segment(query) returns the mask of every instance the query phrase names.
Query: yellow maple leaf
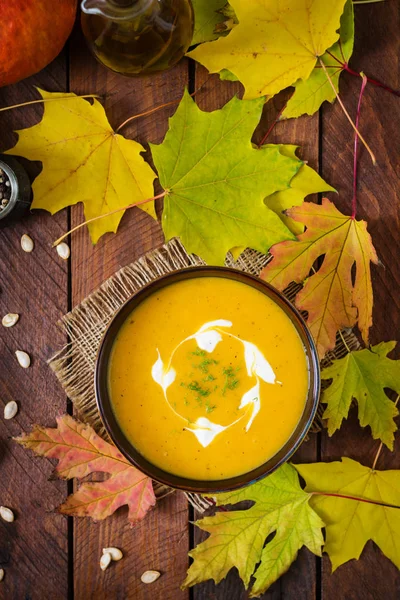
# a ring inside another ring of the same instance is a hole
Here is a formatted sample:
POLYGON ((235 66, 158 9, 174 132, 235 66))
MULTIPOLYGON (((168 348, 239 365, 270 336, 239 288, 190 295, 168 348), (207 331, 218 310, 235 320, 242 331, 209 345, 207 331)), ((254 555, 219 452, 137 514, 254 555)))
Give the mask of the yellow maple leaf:
POLYGON ((359 558, 368 540, 373 540, 393 563, 400 569, 400 546, 398 541, 400 533, 400 511, 398 507, 400 503, 400 470, 380 471, 368 468, 353 460, 344 457, 338 462, 294 465, 306 482, 305 491, 314 495, 309 503, 326 525, 326 542, 323 550, 328 553, 332 563, 332 571, 349 560, 359 558))
POLYGON ((249 99, 261 96, 271 96, 301 79, 306 80, 310 75, 318 59, 339 38, 340 17, 344 10, 345 0, 312 0, 251 0, 229 0, 239 22, 226 37, 200 45, 188 55, 202 64, 212 73, 227 70, 241 81, 246 89, 244 98, 249 99))
MULTIPOLYGON (((19 136, 17 144, 5 153, 43 162, 43 170, 33 183, 33 199, 32 208, 48 210, 52 215, 67 206, 83 201, 86 220, 105 214, 128 205, 137 203, 153 196, 153 182, 156 175, 140 154, 145 150, 140 144, 115 133, 109 124, 103 106, 95 98, 93 104, 72 94, 54 93, 39 90, 43 99, 60 99, 44 103, 44 113, 42 121, 34 126, 17 132, 19 136)), ((104 233, 117 230, 124 211, 105 217, 88 225, 92 241, 96 243, 104 233)), ((139 206, 156 219, 153 201, 139 206)))

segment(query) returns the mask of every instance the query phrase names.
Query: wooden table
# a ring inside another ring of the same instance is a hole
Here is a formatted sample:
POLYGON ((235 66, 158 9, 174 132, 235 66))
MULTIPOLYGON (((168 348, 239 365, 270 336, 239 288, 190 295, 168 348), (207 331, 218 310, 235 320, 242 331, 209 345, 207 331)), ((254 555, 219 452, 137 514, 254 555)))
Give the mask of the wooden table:
MULTIPOLYGON (((81 221, 84 215, 79 205, 53 216, 40 211, 26 217, 23 221, 0 231, 0 313, 15 312, 22 314, 19 326, 1 332, 0 377, 1 404, 15 398, 21 409, 13 421, 0 420, 0 503, 16 509, 17 521, 11 525, 0 521, 0 565, 6 569, 6 578, 0 585, 0 597, 9 600, 105 599, 110 600, 238 600, 247 597, 235 571, 219 587, 208 581, 185 593, 179 589, 188 565, 187 550, 202 539, 202 534, 188 523, 192 514, 183 495, 176 494, 164 500, 134 530, 129 527, 124 510, 97 525, 88 519, 69 519, 54 512, 73 484, 51 479, 52 463, 23 450, 10 439, 35 423, 53 425, 55 416, 71 408, 45 361, 66 341, 56 324, 61 317, 115 271, 163 242, 160 226, 137 208, 125 215, 117 235, 107 235, 93 248, 85 230, 72 236, 70 262, 62 262, 50 245, 60 234, 81 221), (104 573, 98 569, 102 546, 115 545, 124 549, 125 559, 104 573), (26 350, 34 357, 31 369, 24 371, 18 366, 13 353, 17 348, 26 350), (162 578, 149 588, 140 583, 140 574, 149 568, 162 571, 162 578), (22 233, 29 233, 36 243, 33 254, 22 253, 19 246, 22 233)), ((359 217, 366 219, 382 264, 372 272, 375 295, 373 342, 400 338, 400 233, 399 229, 400 141, 400 98, 368 85, 363 105, 361 128, 377 155, 379 165, 374 169, 364 149, 360 151, 359 217)), ((127 79, 107 71, 88 54, 78 27, 64 52, 42 72, 28 80, 0 90, 0 105, 4 106, 37 98, 33 84, 50 91, 102 94, 110 123, 116 127, 129 116, 181 98, 185 84, 192 92, 208 79, 204 68, 184 60, 170 72, 144 79, 127 79)), ((339 568, 333 576, 327 556, 321 560, 303 549, 290 571, 262 597, 266 599, 307 600, 394 600, 400 598, 400 576, 394 565, 369 541, 360 561, 353 561, 339 568)), ((268 140, 300 144, 302 156, 339 190, 339 196, 331 194, 339 209, 349 213, 352 194, 352 131, 338 105, 325 105, 318 115, 278 124, 268 140)), ((352 66, 399 89, 400 19, 398 1, 387 0, 383 3, 356 6, 356 44, 352 66)), ((366 430, 359 429, 354 414, 332 439, 324 433, 312 436, 295 457, 301 461, 330 460, 345 455, 371 466, 378 445, 366 430)), ((161 141, 167 129, 167 119, 177 107, 171 105, 153 115, 137 119, 124 130, 124 134, 143 143, 161 141)), ((0 113, 1 149, 9 148, 15 140, 12 130, 28 127, 41 119, 41 105, 0 113)), ((195 98, 202 109, 211 110, 221 107, 240 87, 211 76, 195 98)), ((342 98, 354 116, 361 80, 346 74, 341 83, 342 98)), ((285 100, 282 94, 267 105, 255 139, 259 141, 285 100)), ((399 468, 400 450, 398 439, 395 453, 383 452, 377 468, 399 468)), ((29 164, 30 175, 38 173, 38 165, 29 164)))

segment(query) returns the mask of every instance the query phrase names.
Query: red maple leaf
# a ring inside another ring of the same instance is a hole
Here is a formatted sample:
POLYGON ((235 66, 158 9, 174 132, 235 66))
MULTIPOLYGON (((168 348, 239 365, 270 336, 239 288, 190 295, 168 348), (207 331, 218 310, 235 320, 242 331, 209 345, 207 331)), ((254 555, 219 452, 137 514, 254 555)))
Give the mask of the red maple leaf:
POLYGON ((57 418, 57 428, 45 428, 35 424, 31 433, 16 438, 17 442, 39 455, 59 460, 55 470, 59 477, 65 479, 76 478, 80 479, 97 472, 110 474, 109 478, 103 481, 82 483, 78 490, 67 498, 66 502, 58 508, 61 513, 73 516, 89 516, 96 520, 103 520, 125 504, 129 507, 128 520, 133 525, 143 518, 156 501, 151 480, 128 462, 116 447, 99 437, 90 426, 74 419, 67 414, 57 418))

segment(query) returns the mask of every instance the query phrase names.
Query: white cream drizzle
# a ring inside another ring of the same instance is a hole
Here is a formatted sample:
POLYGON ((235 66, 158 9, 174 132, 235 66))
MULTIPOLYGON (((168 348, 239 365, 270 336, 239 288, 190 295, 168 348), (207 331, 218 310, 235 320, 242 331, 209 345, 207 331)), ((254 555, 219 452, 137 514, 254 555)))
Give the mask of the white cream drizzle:
POLYGON ((271 366, 257 346, 250 342, 243 340, 229 332, 221 331, 221 327, 227 328, 232 326, 232 322, 221 319, 206 323, 194 334, 181 341, 173 350, 167 365, 162 361, 158 348, 157 351, 158 357, 152 368, 151 374, 154 381, 161 386, 166 401, 173 412, 179 417, 187 422, 186 418, 175 411, 168 400, 167 389, 176 379, 176 371, 171 365, 173 357, 178 348, 190 339, 194 339, 201 350, 212 353, 216 347, 223 339, 223 335, 236 339, 244 346, 244 358, 248 375, 256 378, 256 384, 243 394, 238 409, 249 408, 238 419, 225 426, 220 425, 211 421, 205 417, 200 417, 193 423, 185 427, 186 430, 192 432, 203 447, 207 447, 215 438, 218 434, 232 426, 245 417, 252 410, 246 426, 247 432, 250 428, 261 407, 260 388, 260 380, 270 384, 277 384, 275 374, 271 366))
POLYGON ((167 388, 173 383, 176 377, 176 371, 171 367, 166 371, 158 349, 157 350, 158 358, 152 367, 152 376, 153 380, 161 386, 163 390, 165 397, 167 388))

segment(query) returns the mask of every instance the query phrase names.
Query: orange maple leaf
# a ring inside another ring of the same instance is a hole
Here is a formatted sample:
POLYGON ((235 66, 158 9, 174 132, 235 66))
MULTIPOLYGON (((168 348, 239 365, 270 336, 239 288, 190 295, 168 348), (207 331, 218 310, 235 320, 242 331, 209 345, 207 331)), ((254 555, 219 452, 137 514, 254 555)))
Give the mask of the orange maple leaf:
POLYGON ((54 472, 61 478, 68 479, 75 477, 81 479, 92 473, 99 472, 106 473, 111 476, 104 481, 83 483, 78 490, 67 498, 66 502, 58 508, 61 513, 73 516, 89 516, 96 520, 103 520, 124 504, 129 506, 128 520, 133 525, 144 517, 148 511, 156 502, 151 479, 132 466, 116 448, 98 436, 90 426, 78 421, 66 414, 57 418, 57 428, 44 428, 35 424, 31 433, 15 438, 17 442, 39 455, 57 459, 59 461, 54 472))
POLYGON ((297 241, 284 241, 273 246, 270 251, 273 256, 272 260, 263 270, 259 276, 281 290, 285 289, 292 281, 304 284, 295 301, 297 307, 308 312, 308 325, 315 340, 320 357, 335 346, 336 332, 344 328, 354 326, 357 322, 364 341, 367 345, 369 329, 372 324, 373 295, 371 281, 370 262, 378 263, 378 259, 365 221, 358 221, 339 212, 332 202, 324 198, 321 205, 306 202, 302 206, 293 208, 287 211, 288 216, 306 226, 306 231, 297 237, 297 241), (322 263, 315 273, 309 276, 316 259, 323 257, 322 263), (354 284, 352 277, 352 268, 355 263, 356 269, 354 284))

